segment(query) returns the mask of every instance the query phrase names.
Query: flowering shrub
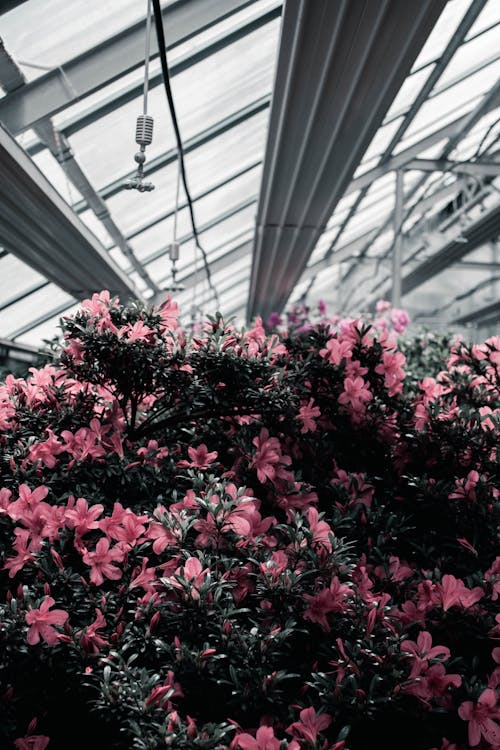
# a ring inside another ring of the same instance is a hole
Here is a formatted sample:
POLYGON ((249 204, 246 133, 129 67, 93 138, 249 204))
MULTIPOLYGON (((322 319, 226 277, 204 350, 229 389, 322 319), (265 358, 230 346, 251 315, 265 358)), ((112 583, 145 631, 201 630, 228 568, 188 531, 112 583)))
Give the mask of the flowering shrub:
POLYGON ((500 628, 499 493, 500 338, 472 348, 458 342, 450 351, 446 370, 415 382, 407 378, 405 358, 389 329, 349 320, 337 329, 328 324, 298 325, 285 334, 267 333, 259 319, 250 330, 238 331, 219 315, 190 337, 177 326, 177 307, 169 298, 162 307, 122 306, 104 292, 85 301, 77 315, 64 321, 64 340, 58 362, 32 371, 26 379, 7 376, 0 388, 1 477, 0 502, 0 747, 25 749, 82 748, 229 748, 233 750, 361 750, 371 746, 411 750, 492 750, 500 746, 500 628))

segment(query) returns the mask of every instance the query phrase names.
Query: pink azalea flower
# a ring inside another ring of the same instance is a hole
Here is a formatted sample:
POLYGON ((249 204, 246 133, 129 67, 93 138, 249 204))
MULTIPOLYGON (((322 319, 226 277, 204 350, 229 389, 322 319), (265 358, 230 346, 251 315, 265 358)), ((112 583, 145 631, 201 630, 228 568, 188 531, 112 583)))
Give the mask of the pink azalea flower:
POLYGON ((295 738, 299 740, 304 740, 314 747, 316 746, 317 738, 319 733, 330 726, 332 718, 329 714, 323 714, 317 715, 314 708, 310 707, 302 710, 300 713, 300 720, 291 724, 285 731, 290 734, 295 738))
POLYGON ((63 445, 54 434, 52 430, 45 429, 49 436, 47 440, 43 442, 34 443, 30 448, 28 455, 29 460, 33 463, 38 460, 48 468, 53 469, 56 465, 57 461, 57 457, 64 449, 63 445))
POLYGON ((332 544, 330 540, 330 536, 334 536, 333 531, 327 522, 319 520, 319 515, 317 509, 313 507, 310 507, 307 512, 307 516, 310 529, 312 532, 312 543, 324 546, 330 553, 332 550, 332 544))
POLYGON ((316 429, 316 419, 321 416, 321 412, 318 406, 313 406, 314 402, 312 397, 305 406, 300 407, 298 418, 302 424, 301 433, 314 432, 316 429))
POLYGON ((346 406, 350 406, 354 412, 363 412, 365 408, 365 404, 372 399, 372 395, 365 382, 361 377, 348 378, 344 379, 344 390, 340 395, 338 399, 339 403, 346 406))
POLYGON ((32 735, 28 736, 14 740, 14 744, 17 750, 45 750, 50 742, 50 737, 43 735, 32 735))
POLYGON ((281 456, 281 446, 277 437, 269 437, 269 433, 266 428, 262 428, 259 435, 253 439, 252 443, 257 449, 250 464, 251 468, 255 468, 257 472, 257 476, 260 482, 264 484, 268 479, 272 481, 279 475, 280 464, 284 464, 288 465, 292 462, 290 456, 281 456))
MULTIPOLYGON (((261 726, 257 731, 255 737, 247 733, 240 734, 235 738, 236 746, 244 750, 279 750, 282 746, 280 740, 275 737, 273 728, 269 726, 261 726)), ((294 739, 290 743, 286 743, 287 750, 299 750, 299 745, 294 739)))
POLYGON ((191 467, 201 469, 208 469, 210 465, 217 459, 218 455, 217 451, 209 452, 207 447, 205 444, 201 444, 196 448, 188 447, 188 454, 191 460, 189 461, 183 460, 178 463, 179 468, 186 468, 191 467))
POLYGON ((417 641, 405 640, 401 643, 401 652, 413 657, 413 662, 410 677, 420 674, 422 668, 427 666, 428 660, 442 657, 444 661, 450 658, 450 650, 444 646, 432 646, 432 635, 427 631, 423 631, 418 634, 417 641))
POLYGON ((75 497, 69 496, 65 513, 66 524, 68 528, 74 528, 76 533, 81 536, 90 531, 99 528, 98 518, 104 512, 104 506, 101 504, 96 504, 89 507, 87 500, 83 498, 78 498, 75 504, 75 497))
MULTIPOLYGON (((210 572, 209 568, 202 569, 201 561, 195 557, 191 557, 186 560, 184 565, 177 568, 174 575, 184 580, 187 584, 191 586, 190 591, 191 598, 194 600, 200 600, 200 591, 205 581, 206 577, 210 572)), ((183 584, 176 577, 171 577, 170 584, 175 588, 180 589, 184 588, 183 584)))
POLYGON ((15 520, 21 518, 25 512, 31 510, 44 500, 49 491, 47 487, 43 485, 32 490, 25 484, 21 484, 19 487, 19 494, 18 499, 10 504, 9 509, 9 515, 15 520))
POLYGON ((376 366, 375 372, 384 376, 385 385, 388 389, 390 397, 396 395, 402 392, 405 375, 404 366, 406 362, 405 356, 400 351, 394 352, 384 352, 382 358, 382 363, 376 366))
POLYGON ((32 609, 27 612, 25 616, 26 623, 30 625, 27 635, 27 640, 28 644, 33 645, 38 644, 41 638, 49 645, 55 645, 58 641, 58 634, 53 626, 56 625, 60 626, 64 624, 69 616, 66 611, 59 609, 48 611, 56 603, 52 597, 47 596, 38 609, 32 609))
POLYGON ((178 324, 177 320, 179 315, 179 311, 178 304, 170 298, 169 294, 158 310, 161 320, 161 327, 163 332, 176 329, 178 324))
POLYGON ((307 609, 304 612, 304 618, 321 625, 325 631, 329 632, 331 628, 327 618, 328 614, 334 612, 343 612, 347 605, 347 599, 353 596, 353 590, 346 584, 341 584, 337 576, 333 577, 329 587, 321 590, 315 595, 304 594, 304 598, 308 605, 307 609))
POLYGON ((106 627, 106 621, 101 611, 96 608, 96 620, 88 626, 82 630, 77 631, 75 634, 75 638, 80 638, 80 642, 81 646, 86 653, 97 654, 99 653, 102 647, 106 646, 110 642, 96 631, 106 627))
POLYGON ((469 742, 471 746, 479 745, 482 737, 488 743, 495 746, 500 745, 500 726, 497 722, 500 718, 500 707, 497 706, 497 696, 494 690, 487 688, 480 696, 476 705, 471 701, 466 701, 461 704, 458 710, 458 713, 461 719, 469 722, 468 729, 469 742))
POLYGON ((3 568, 9 571, 9 577, 12 578, 28 563, 34 561, 34 551, 30 545, 30 538, 29 531, 24 529, 16 529, 15 532, 16 538, 12 546, 16 553, 16 557, 7 558, 7 559, 3 568))
POLYGON ((135 341, 147 341, 151 339, 152 335, 154 335, 154 331, 140 320, 132 325, 129 324, 120 328, 119 332, 122 336, 125 335, 128 342, 131 343, 135 341))
POLYGON ((337 338, 330 338, 326 344, 326 348, 320 350, 320 356, 332 365, 337 366, 341 364, 342 360, 352 359, 352 347, 351 342, 337 338))
POLYGON ((480 477, 478 472, 474 470, 471 470, 465 479, 456 479, 455 484, 456 490, 449 495, 449 499, 466 499, 474 501, 477 499, 475 489, 480 477))
POLYGON ((150 567, 146 567, 149 560, 146 556, 142 560, 141 568, 134 572, 131 577, 131 581, 129 587, 129 591, 135 587, 141 586, 146 591, 153 591, 154 589, 152 584, 156 582, 156 569, 154 566, 150 567))
POLYGON ((119 580, 122 576, 122 571, 111 563, 116 562, 122 562, 124 558, 124 552, 118 545, 110 549, 110 541, 106 538, 102 538, 97 543, 94 551, 84 550, 82 557, 84 562, 91 567, 90 580, 96 585, 101 585, 104 581, 105 577, 112 580, 119 580))

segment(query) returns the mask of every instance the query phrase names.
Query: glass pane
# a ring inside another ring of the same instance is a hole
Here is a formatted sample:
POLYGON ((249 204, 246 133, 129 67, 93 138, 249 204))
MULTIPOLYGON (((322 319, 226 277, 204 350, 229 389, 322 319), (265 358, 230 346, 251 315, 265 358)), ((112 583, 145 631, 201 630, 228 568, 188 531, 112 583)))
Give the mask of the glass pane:
POLYGON ((454 120, 474 108, 482 96, 488 93, 496 82, 500 73, 500 62, 499 60, 429 100, 423 105, 403 139, 395 149, 396 153, 441 127, 454 120))
POLYGON ((467 38, 471 38, 485 29, 500 22, 500 6, 497 0, 488 0, 487 4, 478 17, 468 33, 467 38))
POLYGON ((493 61, 499 57, 500 53, 499 49, 500 45, 500 27, 496 27, 463 45, 458 49, 441 77, 439 81, 439 87, 441 87, 465 74, 470 70, 475 68, 488 61, 493 61))
MULTIPOLYGON (((279 18, 178 74, 172 78, 172 88, 180 130, 185 145, 189 139, 271 92, 279 24, 279 18)), ((134 139, 136 117, 142 110, 142 96, 111 112, 94 123, 72 135, 70 141, 78 160, 94 184, 101 188, 116 178, 124 176, 136 167, 132 157, 137 149, 134 139)), ((154 142, 147 148, 147 157, 149 161, 175 148, 174 135, 163 86, 158 85, 149 91, 149 112, 155 119, 154 142)))
POLYGON ((59 324, 62 316, 68 316, 76 312, 79 309, 80 305, 79 303, 69 307, 63 312, 52 317, 44 323, 32 329, 18 338, 18 342, 36 346, 40 346, 43 340, 50 340, 56 335, 60 337, 61 331, 59 324))
MULTIPOLYGON (((37 68, 23 65, 23 71, 29 81, 43 74, 46 70, 62 65, 70 59, 82 53, 106 39, 114 36, 125 28, 143 19, 145 24, 146 3, 135 0, 120 0, 119 11, 114 0, 30 0, 2 16, 2 38, 8 51, 18 61, 33 63, 43 68, 37 68)), ((163 1, 161 6, 166 6, 171 0, 163 1)))
POLYGON ((13 336, 19 329, 55 309, 65 302, 69 305, 73 298, 54 284, 49 284, 21 301, 0 312, 0 329, 5 337, 13 336))
POLYGON ((434 65, 429 65, 408 76, 405 80, 391 106, 384 120, 385 123, 406 112, 410 107, 422 88, 434 67, 434 65))
MULTIPOLYGON (((1 281, 0 296, 0 307, 13 300, 35 286, 45 282, 44 277, 10 253, 4 257, 0 259, 0 277, 1 281)), ((1 330, 0 337, 5 337, 5 331, 1 330)))
POLYGON ((465 13, 468 9, 470 5, 470 0, 454 0, 446 5, 416 61, 413 67, 413 71, 415 71, 432 61, 434 61, 440 57, 457 28, 465 13))

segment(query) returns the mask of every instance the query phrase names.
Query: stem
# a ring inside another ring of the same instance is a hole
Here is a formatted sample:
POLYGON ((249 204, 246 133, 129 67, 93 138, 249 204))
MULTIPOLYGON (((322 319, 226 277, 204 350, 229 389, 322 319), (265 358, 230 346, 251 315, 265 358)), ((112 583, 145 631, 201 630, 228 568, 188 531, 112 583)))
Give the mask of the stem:
POLYGON ((164 419, 154 422, 148 424, 144 423, 136 429, 129 431, 129 437, 136 440, 149 435, 160 429, 167 427, 171 424, 183 422, 190 422, 200 418, 214 416, 221 418, 255 413, 259 411, 257 405, 244 407, 234 405, 229 412, 214 413, 214 410, 205 408, 186 414, 176 412, 164 419), (239 410, 234 411, 235 407, 239 410))

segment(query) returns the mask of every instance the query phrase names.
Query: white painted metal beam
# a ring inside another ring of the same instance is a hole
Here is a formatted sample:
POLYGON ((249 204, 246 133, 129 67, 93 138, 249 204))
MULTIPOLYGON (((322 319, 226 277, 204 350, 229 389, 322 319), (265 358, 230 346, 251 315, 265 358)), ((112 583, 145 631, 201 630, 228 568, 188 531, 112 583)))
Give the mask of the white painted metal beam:
POLYGON ((279 56, 259 204, 247 318, 252 319, 256 313, 266 317, 272 310, 281 310, 306 265, 307 261, 335 206, 343 194, 361 158, 446 3, 442 0, 426 0, 410 4, 389 0, 375 3, 370 0, 288 0, 285 5, 279 56))

